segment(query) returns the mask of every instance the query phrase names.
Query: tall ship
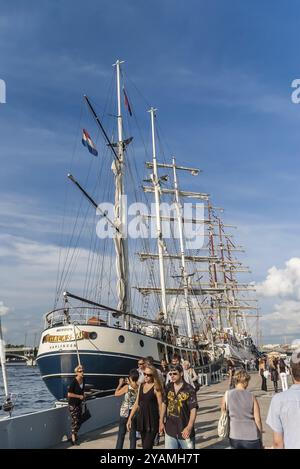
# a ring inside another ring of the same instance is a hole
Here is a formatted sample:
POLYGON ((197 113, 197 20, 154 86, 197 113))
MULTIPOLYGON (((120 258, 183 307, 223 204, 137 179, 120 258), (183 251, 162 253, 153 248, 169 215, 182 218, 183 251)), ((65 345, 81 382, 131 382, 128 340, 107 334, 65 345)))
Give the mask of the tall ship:
POLYGON ((251 359, 257 352, 250 326, 258 320, 256 300, 251 297, 253 286, 238 282, 237 275, 246 270, 236 256, 241 247, 235 245, 232 234, 227 231, 233 228, 222 222, 219 209, 213 206, 209 194, 197 190, 201 185, 198 181, 199 169, 183 163, 173 156, 166 156, 157 119, 157 110, 148 105, 148 137, 143 137, 127 88, 128 81, 124 73, 122 61, 116 60, 111 89, 117 91, 111 93, 100 117, 90 99, 84 95, 80 125, 83 147, 75 146, 71 161, 72 173, 68 174, 69 183, 61 238, 56 292, 53 309, 45 315, 45 324, 40 341, 37 360, 43 380, 57 400, 66 399, 67 387, 74 375, 74 368, 79 364, 84 367, 87 386, 98 396, 114 393, 119 378, 127 375, 130 369, 136 368, 139 357, 152 356, 157 366, 162 359, 169 361, 176 352, 199 372, 212 373, 222 367, 226 358, 242 362, 251 359), (134 129, 140 140, 132 134, 134 129))

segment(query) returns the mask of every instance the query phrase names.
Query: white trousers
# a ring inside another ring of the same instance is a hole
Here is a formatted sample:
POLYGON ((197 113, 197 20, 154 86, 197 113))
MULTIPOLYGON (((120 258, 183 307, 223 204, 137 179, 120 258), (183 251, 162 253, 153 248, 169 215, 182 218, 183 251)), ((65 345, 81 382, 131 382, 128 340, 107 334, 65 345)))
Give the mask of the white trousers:
POLYGON ((285 372, 281 372, 280 375, 281 381, 282 391, 286 391, 288 389, 287 378, 287 374, 285 372))

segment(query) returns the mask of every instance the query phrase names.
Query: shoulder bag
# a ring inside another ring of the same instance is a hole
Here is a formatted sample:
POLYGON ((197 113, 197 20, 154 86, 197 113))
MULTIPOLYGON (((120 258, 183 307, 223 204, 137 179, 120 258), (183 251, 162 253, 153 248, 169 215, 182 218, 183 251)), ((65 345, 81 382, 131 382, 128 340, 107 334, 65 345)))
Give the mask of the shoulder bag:
POLYGON ((224 396, 225 402, 225 411, 223 411, 219 420, 218 425, 218 436, 223 439, 228 437, 229 436, 229 432, 230 422, 228 408, 228 391, 226 391, 224 396))

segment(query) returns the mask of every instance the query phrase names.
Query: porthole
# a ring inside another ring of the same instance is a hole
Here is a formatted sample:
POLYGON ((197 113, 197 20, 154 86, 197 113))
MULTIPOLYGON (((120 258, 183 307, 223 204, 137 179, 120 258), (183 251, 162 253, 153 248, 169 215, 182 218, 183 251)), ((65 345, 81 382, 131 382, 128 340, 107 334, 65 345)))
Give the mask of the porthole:
POLYGON ((144 341, 142 340, 140 340, 140 346, 143 347, 144 347, 144 341))
POLYGON ((118 339, 120 343, 124 343, 125 341, 125 339, 123 335, 120 335, 118 338, 118 339))
POLYGON ((93 331, 94 332, 90 332, 89 334, 89 338, 93 340, 95 340, 97 338, 98 334, 97 333, 93 331))

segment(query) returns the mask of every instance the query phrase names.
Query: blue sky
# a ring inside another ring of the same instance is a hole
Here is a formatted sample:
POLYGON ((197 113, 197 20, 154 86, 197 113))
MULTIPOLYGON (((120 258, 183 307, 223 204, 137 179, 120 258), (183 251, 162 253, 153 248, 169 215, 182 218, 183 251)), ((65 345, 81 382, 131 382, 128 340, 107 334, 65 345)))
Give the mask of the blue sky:
MULTIPOLYGON (((211 193, 216 204, 225 208, 226 219, 240 226, 238 240, 246 246, 247 254, 244 261, 252 267, 252 279, 263 283, 272 265, 283 270, 288 259, 300 257, 299 232, 300 106, 291 102, 291 81, 300 77, 300 65, 298 49, 300 25, 300 6, 298 1, 246 0, 203 0, 180 2, 164 0, 147 2, 143 0, 35 1, 1 2, 0 31, 0 79, 5 80, 7 88, 7 104, 0 104, 0 203, 1 267, 0 302, 10 310, 3 320, 9 341, 23 340, 24 329, 39 330, 41 313, 51 306, 54 288, 52 271, 49 266, 49 281, 42 279, 37 293, 36 283, 39 270, 32 270, 37 251, 50 258, 58 242, 56 221, 61 214, 66 171, 77 135, 82 93, 90 95, 101 112, 111 77, 111 64, 118 58, 126 60, 126 73, 150 103, 159 108, 159 121, 168 147, 180 160, 202 167, 201 190, 211 193), (12 257, 16 241, 20 249, 18 257, 12 257)), ((282 292, 261 300, 265 340, 278 342, 282 329, 293 338, 299 337, 298 301, 297 292, 293 290, 286 296, 282 292), (289 300, 293 300, 294 318, 289 317, 289 300), (282 323, 290 326, 285 330, 282 323)), ((148 119, 142 106, 137 104, 136 111, 148 119)))

